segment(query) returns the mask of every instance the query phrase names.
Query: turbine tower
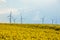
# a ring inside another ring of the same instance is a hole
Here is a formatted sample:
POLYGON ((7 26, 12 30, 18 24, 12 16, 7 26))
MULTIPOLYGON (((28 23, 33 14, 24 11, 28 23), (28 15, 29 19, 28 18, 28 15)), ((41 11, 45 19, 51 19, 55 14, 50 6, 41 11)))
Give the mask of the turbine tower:
POLYGON ((44 24, 44 21, 45 17, 41 18, 42 20, 42 24, 44 24))
POLYGON ((55 23, 57 24, 57 19, 56 17, 55 23))
POLYGON ((11 21, 12 17, 12 12, 10 12, 10 25, 12 21, 12 19, 11 21))
POLYGON ((13 19, 15 25, 16 20, 17 19, 13 19))
POLYGON ((24 19, 22 15, 23 12, 24 14, 24 10, 22 10, 22 12, 20 14, 20 20, 22 25, 23 23, 23 19, 24 19))
POLYGON ((21 15, 21 25, 22 23, 22 13, 21 15))
POLYGON ((20 14, 20 19, 21 25, 23 21, 21 20, 23 20, 22 15, 22 11, 20 14))
POLYGON ((9 17, 9 22, 11 25, 12 21, 12 12, 10 10, 10 13, 8 17, 9 17))
POLYGON ((44 18, 42 18, 42 24, 44 24, 44 18))
POLYGON ((53 25, 54 21, 52 18, 52 23, 53 25))

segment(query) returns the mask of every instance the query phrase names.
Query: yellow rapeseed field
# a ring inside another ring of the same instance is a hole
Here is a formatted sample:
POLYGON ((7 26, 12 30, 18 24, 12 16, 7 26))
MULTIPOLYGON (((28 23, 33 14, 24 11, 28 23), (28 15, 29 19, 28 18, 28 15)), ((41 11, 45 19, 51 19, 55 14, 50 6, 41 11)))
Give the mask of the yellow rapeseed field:
POLYGON ((56 25, 48 24, 0 24, 0 40, 60 40, 60 25, 56 25))

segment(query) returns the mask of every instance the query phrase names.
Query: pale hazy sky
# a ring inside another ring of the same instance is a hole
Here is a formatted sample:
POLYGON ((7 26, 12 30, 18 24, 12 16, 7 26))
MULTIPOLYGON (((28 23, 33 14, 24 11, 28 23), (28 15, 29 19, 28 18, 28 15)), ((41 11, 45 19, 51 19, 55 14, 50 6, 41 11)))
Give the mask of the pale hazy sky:
POLYGON ((54 19, 54 24, 57 18, 57 22, 60 23, 60 0, 0 0, 0 22, 9 22, 9 20, 7 16, 9 15, 10 11, 12 11, 12 15, 15 19, 16 17, 16 22, 20 22, 20 18, 19 20, 21 12, 24 19, 23 20, 24 23, 41 23, 42 20, 40 19, 43 17, 45 17, 45 23, 51 23, 51 19, 54 19))

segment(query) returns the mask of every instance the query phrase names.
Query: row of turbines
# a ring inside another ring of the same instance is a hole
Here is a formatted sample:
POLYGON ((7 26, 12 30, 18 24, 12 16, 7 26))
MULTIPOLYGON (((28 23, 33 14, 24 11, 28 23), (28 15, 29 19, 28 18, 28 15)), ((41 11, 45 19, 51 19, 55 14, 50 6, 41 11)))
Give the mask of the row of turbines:
MULTIPOLYGON (((9 21, 11 25, 12 22, 12 18, 13 18, 12 13, 11 11, 8 17, 9 17, 9 21)), ((23 23, 22 19, 23 21, 22 12, 20 15, 20 21, 22 25, 23 23)), ((41 18, 42 19, 42 23, 43 25, 45 21, 45 17, 41 18)), ((51 19, 51 23, 54 24, 54 19, 51 19)), ((16 20, 16 19, 14 19, 13 20, 15 24, 16 20)), ((57 21, 56 19, 56 23, 57 25, 57 21)))
MULTIPOLYGON (((11 11, 9 15, 10 16, 8 16, 10 24, 12 23, 12 18, 13 18, 12 13, 11 11)), ((22 14, 20 15, 21 17, 21 25, 22 23, 22 14)), ((13 20, 15 24, 16 20, 16 19, 14 19, 13 20)))

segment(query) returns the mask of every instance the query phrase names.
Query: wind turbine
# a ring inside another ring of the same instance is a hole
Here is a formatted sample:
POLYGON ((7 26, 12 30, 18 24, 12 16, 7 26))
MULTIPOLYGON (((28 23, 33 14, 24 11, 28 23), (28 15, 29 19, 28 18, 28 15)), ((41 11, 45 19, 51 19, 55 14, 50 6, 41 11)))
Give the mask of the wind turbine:
POLYGON ((23 22, 22 12, 24 12, 23 10, 20 14, 21 25, 23 22))
POLYGON ((13 19, 15 25, 16 20, 17 19, 13 19))
POLYGON ((52 24, 54 23, 54 19, 51 20, 52 24))
POLYGON ((12 12, 10 10, 10 13, 8 17, 9 17, 9 21, 11 25, 12 22, 12 12))
POLYGON ((22 15, 21 13, 21 23, 21 25, 23 21, 22 20, 23 20, 22 15))
POLYGON ((44 24, 45 17, 40 18, 42 19, 42 24, 44 24))

